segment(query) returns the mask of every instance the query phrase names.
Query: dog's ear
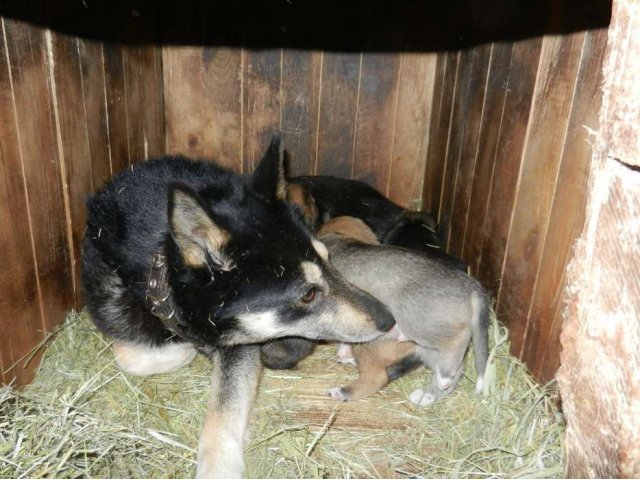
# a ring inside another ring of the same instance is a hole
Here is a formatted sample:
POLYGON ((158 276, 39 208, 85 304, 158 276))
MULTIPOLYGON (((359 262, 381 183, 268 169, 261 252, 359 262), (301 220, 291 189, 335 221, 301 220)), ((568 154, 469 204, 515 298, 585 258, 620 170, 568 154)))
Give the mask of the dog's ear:
POLYGON ((303 215, 305 222, 310 229, 314 230, 318 219, 318 212, 317 205, 313 196, 310 192, 301 185, 296 183, 289 183, 286 192, 286 201, 299 209, 303 215))
POLYGON ((270 145, 255 171, 251 179, 251 186, 260 194, 269 200, 273 199, 282 200, 286 199, 287 181, 285 158, 280 133, 274 133, 270 145))
POLYGON ((169 206, 168 215, 171 234, 177 246, 185 264, 192 267, 199 267, 208 264, 220 270, 230 270, 233 266, 233 262, 225 255, 224 250, 232 236, 215 222, 207 212, 202 199, 197 193, 187 186, 179 183, 174 183, 169 186, 169 206))

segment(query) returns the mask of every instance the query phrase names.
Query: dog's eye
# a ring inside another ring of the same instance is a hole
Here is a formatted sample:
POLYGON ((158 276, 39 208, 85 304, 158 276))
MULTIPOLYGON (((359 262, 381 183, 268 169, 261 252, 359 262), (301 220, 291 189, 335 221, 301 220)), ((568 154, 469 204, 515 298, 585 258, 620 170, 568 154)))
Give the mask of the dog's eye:
POLYGON ((314 299, 316 296, 317 291, 315 287, 311 287, 301 298, 302 302, 307 303, 311 303, 314 299))

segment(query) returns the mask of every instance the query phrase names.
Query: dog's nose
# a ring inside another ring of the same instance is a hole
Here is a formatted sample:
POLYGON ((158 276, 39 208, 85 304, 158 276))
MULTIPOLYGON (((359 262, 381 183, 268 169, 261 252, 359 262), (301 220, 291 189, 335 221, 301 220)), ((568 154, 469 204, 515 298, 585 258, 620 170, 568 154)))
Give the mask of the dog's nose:
POLYGON ((382 308, 377 308, 378 312, 374 315, 373 320, 375 322, 377 329, 383 332, 389 331, 396 323, 394 318, 390 311, 382 304, 382 308))

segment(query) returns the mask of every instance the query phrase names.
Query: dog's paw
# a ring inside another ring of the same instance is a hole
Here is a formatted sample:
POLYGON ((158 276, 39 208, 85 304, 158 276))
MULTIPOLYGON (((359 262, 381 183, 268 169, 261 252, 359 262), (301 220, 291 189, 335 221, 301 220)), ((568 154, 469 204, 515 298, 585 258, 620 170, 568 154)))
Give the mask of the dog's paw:
POLYGON ((431 392, 420 389, 416 389, 410 394, 409 398, 411 402, 418 406, 427 406, 433 404, 437 399, 431 392))
POLYGON ((333 388, 328 391, 328 395, 334 400, 339 401, 347 401, 348 397, 344 391, 341 387, 337 387, 333 388))
POLYGON ((337 359, 338 363, 342 364, 347 365, 357 366, 352 347, 348 344, 340 344, 337 354, 337 359))

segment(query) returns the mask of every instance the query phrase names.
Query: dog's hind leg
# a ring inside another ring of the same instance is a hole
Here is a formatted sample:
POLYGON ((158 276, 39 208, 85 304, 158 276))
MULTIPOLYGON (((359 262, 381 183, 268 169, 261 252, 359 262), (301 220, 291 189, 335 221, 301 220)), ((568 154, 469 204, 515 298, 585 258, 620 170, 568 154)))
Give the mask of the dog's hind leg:
POLYGON ((120 341, 115 341, 112 347, 116 363, 120 369, 130 374, 138 376, 147 376, 156 374, 173 372, 184 366, 188 365, 193 360, 197 353, 197 351, 191 344, 182 342, 169 342, 160 346, 154 346, 137 343, 128 343, 120 341))
POLYGON ((244 459, 243 454, 246 429, 257 391, 261 368, 259 346, 248 345, 216 350, 211 355, 213 363, 212 388, 210 401, 198 447, 197 478, 242 478, 244 474, 244 459))

